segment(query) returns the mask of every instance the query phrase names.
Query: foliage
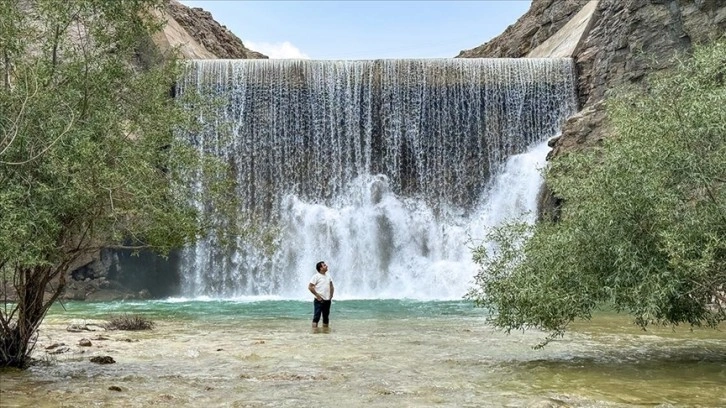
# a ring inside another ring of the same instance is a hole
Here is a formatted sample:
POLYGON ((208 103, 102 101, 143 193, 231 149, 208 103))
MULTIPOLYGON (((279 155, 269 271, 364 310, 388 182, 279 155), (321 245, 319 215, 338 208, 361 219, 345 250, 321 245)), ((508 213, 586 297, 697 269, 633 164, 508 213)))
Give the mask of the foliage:
MULTIPOLYGON (((105 1, 9 0, 0 2, 0 116, 0 290, 5 297, 0 317, 0 366, 26 366, 33 341, 33 335, 51 304, 62 293, 68 269, 85 260, 101 246, 148 248, 164 253, 194 240, 208 225, 191 203, 199 192, 190 187, 184 168, 208 168, 206 185, 223 186, 221 165, 205 167, 214 163, 173 137, 174 131, 185 131, 194 125, 194 118, 169 96, 181 68, 174 55, 160 56, 151 45, 151 35, 161 27, 150 12, 163 6, 163 0, 105 1), (6 294, 15 292, 17 300, 11 304, 6 294)), ((213 188, 225 203, 223 187, 213 188)))
POLYGON ((546 174, 547 183, 565 203, 559 223, 543 222, 531 227, 515 224, 493 231, 494 250, 481 246, 475 252, 476 260, 482 267, 468 296, 478 304, 494 309, 493 324, 508 331, 532 328, 545 330, 550 334, 541 345, 564 332, 574 319, 589 319, 592 312, 602 306, 631 314, 639 326, 645 328, 650 324, 682 324, 715 327, 726 318, 726 110, 726 38, 709 45, 696 48, 693 57, 677 63, 675 69, 650 78, 647 89, 621 89, 606 101, 612 132, 600 149, 555 158, 546 174))
POLYGON ((111 316, 108 323, 104 326, 107 330, 125 330, 129 331, 150 330, 154 328, 154 322, 138 314, 123 314, 121 315, 111 316))

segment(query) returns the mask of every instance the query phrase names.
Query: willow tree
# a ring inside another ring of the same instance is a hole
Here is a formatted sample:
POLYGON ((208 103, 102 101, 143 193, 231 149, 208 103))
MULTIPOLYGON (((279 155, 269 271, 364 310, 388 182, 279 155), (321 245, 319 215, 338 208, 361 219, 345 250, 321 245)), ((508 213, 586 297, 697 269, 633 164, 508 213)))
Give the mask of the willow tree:
POLYGON ((196 167, 200 158, 172 136, 193 124, 187 112, 169 96, 180 66, 174 57, 155 54, 150 38, 162 25, 150 14, 164 5, 161 0, 108 1, 102 0, 7 0, 0 2, 0 72, 4 75, 0 88, 0 287, 4 297, 0 318, 0 366, 27 367, 38 327, 52 303, 63 293, 68 268, 104 246, 146 247, 163 253, 195 239, 205 225, 192 204, 194 192, 184 179, 184 168, 196 167))
POLYGON ((493 324, 508 330, 535 328, 549 332, 547 340, 563 334, 570 323, 577 319, 589 319, 595 310, 604 307, 632 315, 636 324, 644 328, 652 324, 707 326, 714 327, 726 319, 726 108, 726 38, 709 45, 697 48, 692 57, 678 63, 672 71, 650 78, 648 89, 621 89, 607 101, 611 135, 601 148, 556 158, 546 173, 547 183, 564 202, 559 223, 544 222, 533 226, 509 226, 493 232, 495 246, 477 248, 476 258, 482 266, 476 286, 468 295, 480 304, 494 309, 493 324))

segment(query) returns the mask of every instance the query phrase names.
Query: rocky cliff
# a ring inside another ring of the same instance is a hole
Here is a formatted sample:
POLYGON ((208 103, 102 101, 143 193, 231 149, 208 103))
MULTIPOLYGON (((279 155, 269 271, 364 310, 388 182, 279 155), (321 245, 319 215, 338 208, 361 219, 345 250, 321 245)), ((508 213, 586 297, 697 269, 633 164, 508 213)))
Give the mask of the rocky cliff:
POLYGON ((576 0, 533 0, 530 9, 514 24, 510 26, 500 35, 488 42, 470 50, 461 51, 455 58, 517 58, 526 56, 530 51, 552 36, 559 30, 583 7, 585 2, 576 0))
POLYGON ((157 14, 159 18, 166 22, 164 29, 153 38, 154 42, 163 52, 172 47, 178 47, 183 57, 191 59, 265 59, 269 57, 257 52, 246 48, 242 41, 228 29, 216 22, 210 13, 200 8, 190 8, 174 0, 167 0, 166 10, 157 14))
MULTIPOLYGON (((561 137, 552 143, 553 149, 551 157, 573 150, 592 146, 606 136, 604 102, 607 91, 624 84, 640 84, 647 87, 647 78, 652 73, 673 66, 673 56, 689 52, 694 44, 709 42, 726 32, 726 0, 714 0, 533 0, 529 11, 500 35, 483 45, 460 53, 458 58, 507 57, 525 57, 559 32, 586 6, 593 7, 591 21, 570 56, 575 60, 578 77, 578 96, 582 110, 564 124, 561 137)), ((549 214, 556 200, 545 196, 540 209, 549 214)))

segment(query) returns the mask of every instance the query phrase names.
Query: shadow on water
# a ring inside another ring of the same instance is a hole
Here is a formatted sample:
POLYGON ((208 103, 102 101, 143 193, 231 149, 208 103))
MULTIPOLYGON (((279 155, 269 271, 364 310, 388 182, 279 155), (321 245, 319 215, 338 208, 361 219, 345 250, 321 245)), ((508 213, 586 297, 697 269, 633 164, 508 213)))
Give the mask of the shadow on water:
POLYGON ((705 376, 710 372, 714 374, 720 374, 722 380, 726 380, 726 342, 718 345, 714 344, 711 348, 695 345, 687 347, 659 348, 651 346, 644 350, 637 351, 631 350, 594 350, 592 356, 579 356, 565 357, 551 356, 545 359, 538 359, 526 361, 508 361, 500 363, 506 365, 510 368, 515 367, 528 372, 543 370, 564 372, 569 371, 592 371, 602 373, 610 373, 622 376, 630 372, 637 373, 650 372, 654 374, 658 372, 666 373, 670 376, 681 371, 685 377, 692 374, 690 369, 698 367, 698 372, 705 376))
POLYGON ((533 392, 559 396, 570 406, 675 406, 696 406, 707 407, 726 406, 726 394, 721 390, 726 389, 726 341, 712 339, 700 340, 684 345, 680 339, 669 342, 631 340, 622 344, 586 340, 585 336, 578 338, 575 343, 551 344, 541 351, 546 355, 529 354, 509 355, 503 360, 491 360, 479 363, 492 373, 496 373, 501 380, 500 389, 513 391, 529 389, 533 392), (579 395, 589 395, 585 401, 572 400, 572 396, 579 395), (610 401, 605 404, 593 401, 610 401))

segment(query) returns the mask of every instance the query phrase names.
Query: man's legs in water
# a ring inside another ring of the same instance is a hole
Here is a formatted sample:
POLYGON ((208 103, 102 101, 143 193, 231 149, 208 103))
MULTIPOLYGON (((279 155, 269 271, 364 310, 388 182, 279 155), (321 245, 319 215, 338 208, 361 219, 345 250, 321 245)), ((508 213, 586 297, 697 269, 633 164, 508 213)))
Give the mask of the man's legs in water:
MULTIPOLYGON (((318 327, 318 323, 323 312, 323 302, 319 302, 316 298, 314 301, 313 299, 314 307, 314 314, 312 322, 312 326, 313 328, 317 328, 318 327)), ((327 318, 324 318, 324 324, 326 320, 327 322, 327 318)))
POLYGON ((323 327, 328 327, 329 325, 329 317, 331 305, 331 300, 324 300, 322 303, 322 309, 323 327))

